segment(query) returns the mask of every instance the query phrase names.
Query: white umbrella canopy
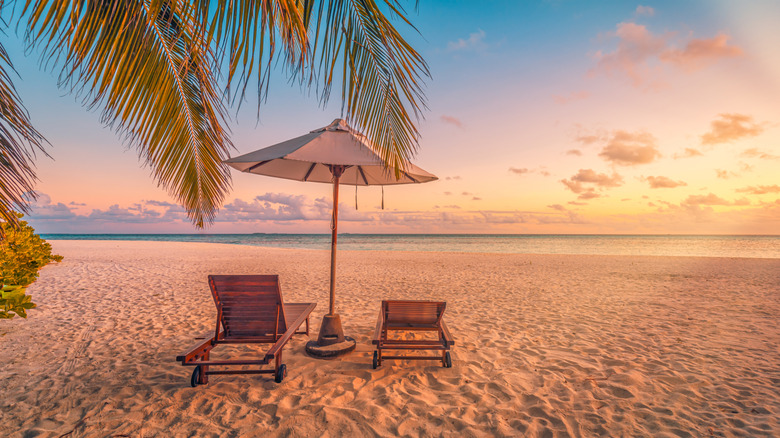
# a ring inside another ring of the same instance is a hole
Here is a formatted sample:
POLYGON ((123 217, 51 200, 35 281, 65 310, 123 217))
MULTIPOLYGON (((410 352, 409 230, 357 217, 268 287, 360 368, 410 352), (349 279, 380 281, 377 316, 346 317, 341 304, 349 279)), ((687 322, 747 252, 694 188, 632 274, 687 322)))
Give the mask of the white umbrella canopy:
POLYGON ((293 180, 333 184, 333 219, 331 225, 332 232, 329 312, 322 319, 318 341, 307 344, 307 351, 312 354, 325 357, 346 353, 356 348, 354 339, 344 336, 339 315, 335 314, 335 277, 338 213, 338 184, 366 186, 422 183, 438 180, 436 176, 408 162, 400 169, 391 168, 381 158, 367 138, 347 125, 343 119, 336 119, 328 126, 314 130, 305 135, 227 160, 224 162, 239 171, 293 180))
POLYGON ((281 178, 302 181, 329 183, 334 181, 332 166, 345 166, 344 172, 340 176, 340 184, 364 186, 421 183, 437 180, 437 177, 410 163, 400 172, 400 178, 396 179, 395 169, 388 167, 365 137, 348 126, 344 120, 336 119, 328 126, 314 130, 307 134, 252 152, 226 160, 225 163, 240 171, 281 178))

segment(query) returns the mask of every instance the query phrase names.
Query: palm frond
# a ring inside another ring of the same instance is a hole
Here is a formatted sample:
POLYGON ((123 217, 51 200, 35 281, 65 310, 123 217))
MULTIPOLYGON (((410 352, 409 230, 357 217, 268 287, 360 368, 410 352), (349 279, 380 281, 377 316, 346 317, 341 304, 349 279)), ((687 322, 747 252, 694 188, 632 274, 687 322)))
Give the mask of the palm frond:
POLYGON ((43 137, 33 126, 28 114, 21 101, 11 79, 9 72, 16 72, 4 47, 0 43, 0 218, 11 224, 18 224, 18 217, 14 210, 20 210, 29 214, 28 199, 36 197, 33 188, 36 178, 33 161, 37 152, 47 153, 43 148, 45 141, 43 137))
POLYGON ((158 183, 165 188, 185 207, 192 222, 199 228, 212 221, 230 185, 230 172, 222 163, 232 145, 225 127, 225 108, 216 89, 214 70, 218 67, 199 20, 199 12, 190 2, 178 0, 66 1, 28 1, 24 10, 29 13, 27 36, 29 43, 42 49, 44 61, 62 65, 60 83, 85 99, 89 107, 102 109, 102 120, 123 135, 130 144, 136 146, 158 183))
MULTIPOLYGON (((420 54, 406 42, 374 0, 332 0, 326 5, 322 1, 318 10, 314 35, 313 56, 318 64, 318 73, 323 88, 321 94, 322 100, 327 100, 334 80, 338 74, 342 74, 342 99, 348 120, 371 140, 384 160, 395 169, 397 177, 417 150, 419 134, 416 124, 426 107, 423 86, 424 79, 430 75, 427 65, 420 54), (340 62, 342 66, 341 73, 336 69, 340 62)), ((398 17, 402 22, 411 25, 398 0, 385 0, 384 5, 390 15, 398 17)))
POLYGON ((206 33, 206 40, 216 49, 217 59, 220 65, 227 65, 227 75, 228 95, 234 103, 238 100, 238 107, 244 99, 249 82, 256 76, 258 105, 264 100, 269 83, 269 75, 274 61, 279 54, 292 77, 305 68, 308 53, 305 14, 302 3, 297 0, 215 0, 194 0, 195 5, 206 33))

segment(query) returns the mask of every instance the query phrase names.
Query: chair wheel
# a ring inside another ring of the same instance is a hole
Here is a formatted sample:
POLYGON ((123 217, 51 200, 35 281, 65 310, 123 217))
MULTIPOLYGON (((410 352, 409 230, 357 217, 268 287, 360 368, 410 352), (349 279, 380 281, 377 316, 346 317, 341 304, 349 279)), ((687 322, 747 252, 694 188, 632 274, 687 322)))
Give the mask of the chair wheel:
POLYGON ((450 352, 446 352, 445 355, 444 362, 445 362, 444 366, 447 368, 451 368, 452 366, 452 361, 451 357, 450 352))
POLYGON ((191 376, 191 382, 190 382, 192 387, 196 387, 198 384, 200 379, 201 371, 202 373, 201 366, 199 365, 194 368, 194 369, 191 376))
POLYGON ((374 351, 373 356, 372 367, 373 369, 377 369, 379 365, 378 364, 378 352, 376 351, 374 351))
POLYGON ((282 364, 277 370, 275 374, 275 379, 274 379, 276 383, 281 383, 286 376, 287 374, 287 369, 286 364, 282 364))

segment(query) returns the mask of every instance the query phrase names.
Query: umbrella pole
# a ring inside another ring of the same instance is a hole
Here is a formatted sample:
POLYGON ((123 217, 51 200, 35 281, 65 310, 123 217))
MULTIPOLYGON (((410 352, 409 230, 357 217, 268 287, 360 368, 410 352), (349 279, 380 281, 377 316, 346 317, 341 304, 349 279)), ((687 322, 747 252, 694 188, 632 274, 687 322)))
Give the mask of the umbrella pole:
POLYGON ((353 350, 356 344, 353 338, 344 336, 340 318, 335 312, 335 287, 338 211, 338 195, 340 178, 346 166, 329 166, 333 176, 333 207, 331 228, 332 232, 331 257, 329 312, 323 317, 317 342, 309 342, 306 348, 307 352, 315 356, 324 357, 330 357, 347 353, 353 350))
POLYGON ((335 315, 335 287, 336 265, 337 236, 338 216, 338 199, 340 174, 336 175, 334 172, 333 196, 332 227, 331 257, 330 280, 329 315, 335 315))

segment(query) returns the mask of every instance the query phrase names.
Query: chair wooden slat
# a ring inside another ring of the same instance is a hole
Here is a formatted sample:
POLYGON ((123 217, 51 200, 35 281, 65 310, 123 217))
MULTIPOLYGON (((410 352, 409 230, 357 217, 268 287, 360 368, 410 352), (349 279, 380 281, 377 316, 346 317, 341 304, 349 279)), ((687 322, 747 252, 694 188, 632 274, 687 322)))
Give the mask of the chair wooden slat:
POLYGON ((442 319, 446 306, 446 302, 424 301, 382 301, 374 336, 372 343, 376 345, 375 366, 381 365, 382 359, 429 360, 441 360, 443 366, 450 366, 450 357, 448 351, 454 342, 442 319), (411 331, 434 332, 438 333, 438 340, 420 339, 407 340, 401 339, 389 339, 389 333, 394 331, 411 331), (403 350, 432 350, 440 352, 435 356, 383 356, 382 349, 403 350))
POLYGON ((281 365, 282 349, 294 333, 308 333, 309 323, 308 318, 317 303, 294 303, 287 306, 283 303, 277 275, 210 275, 208 279, 214 302, 217 308, 216 329, 208 336, 175 359, 185 365, 202 366, 197 383, 202 384, 208 383, 208 374, 231 374, 278 373, 281 365), (217 344, 261 344, 272 344, 261 360, 242 359, 238 360, 209 361, 210 350, 217 344), (275 362, 273 370, 241 370, 209 371, 209 366, 265 364, 272 360, 275 362), (303 332, 296 331, 305 321, 307 329, 303 332))

